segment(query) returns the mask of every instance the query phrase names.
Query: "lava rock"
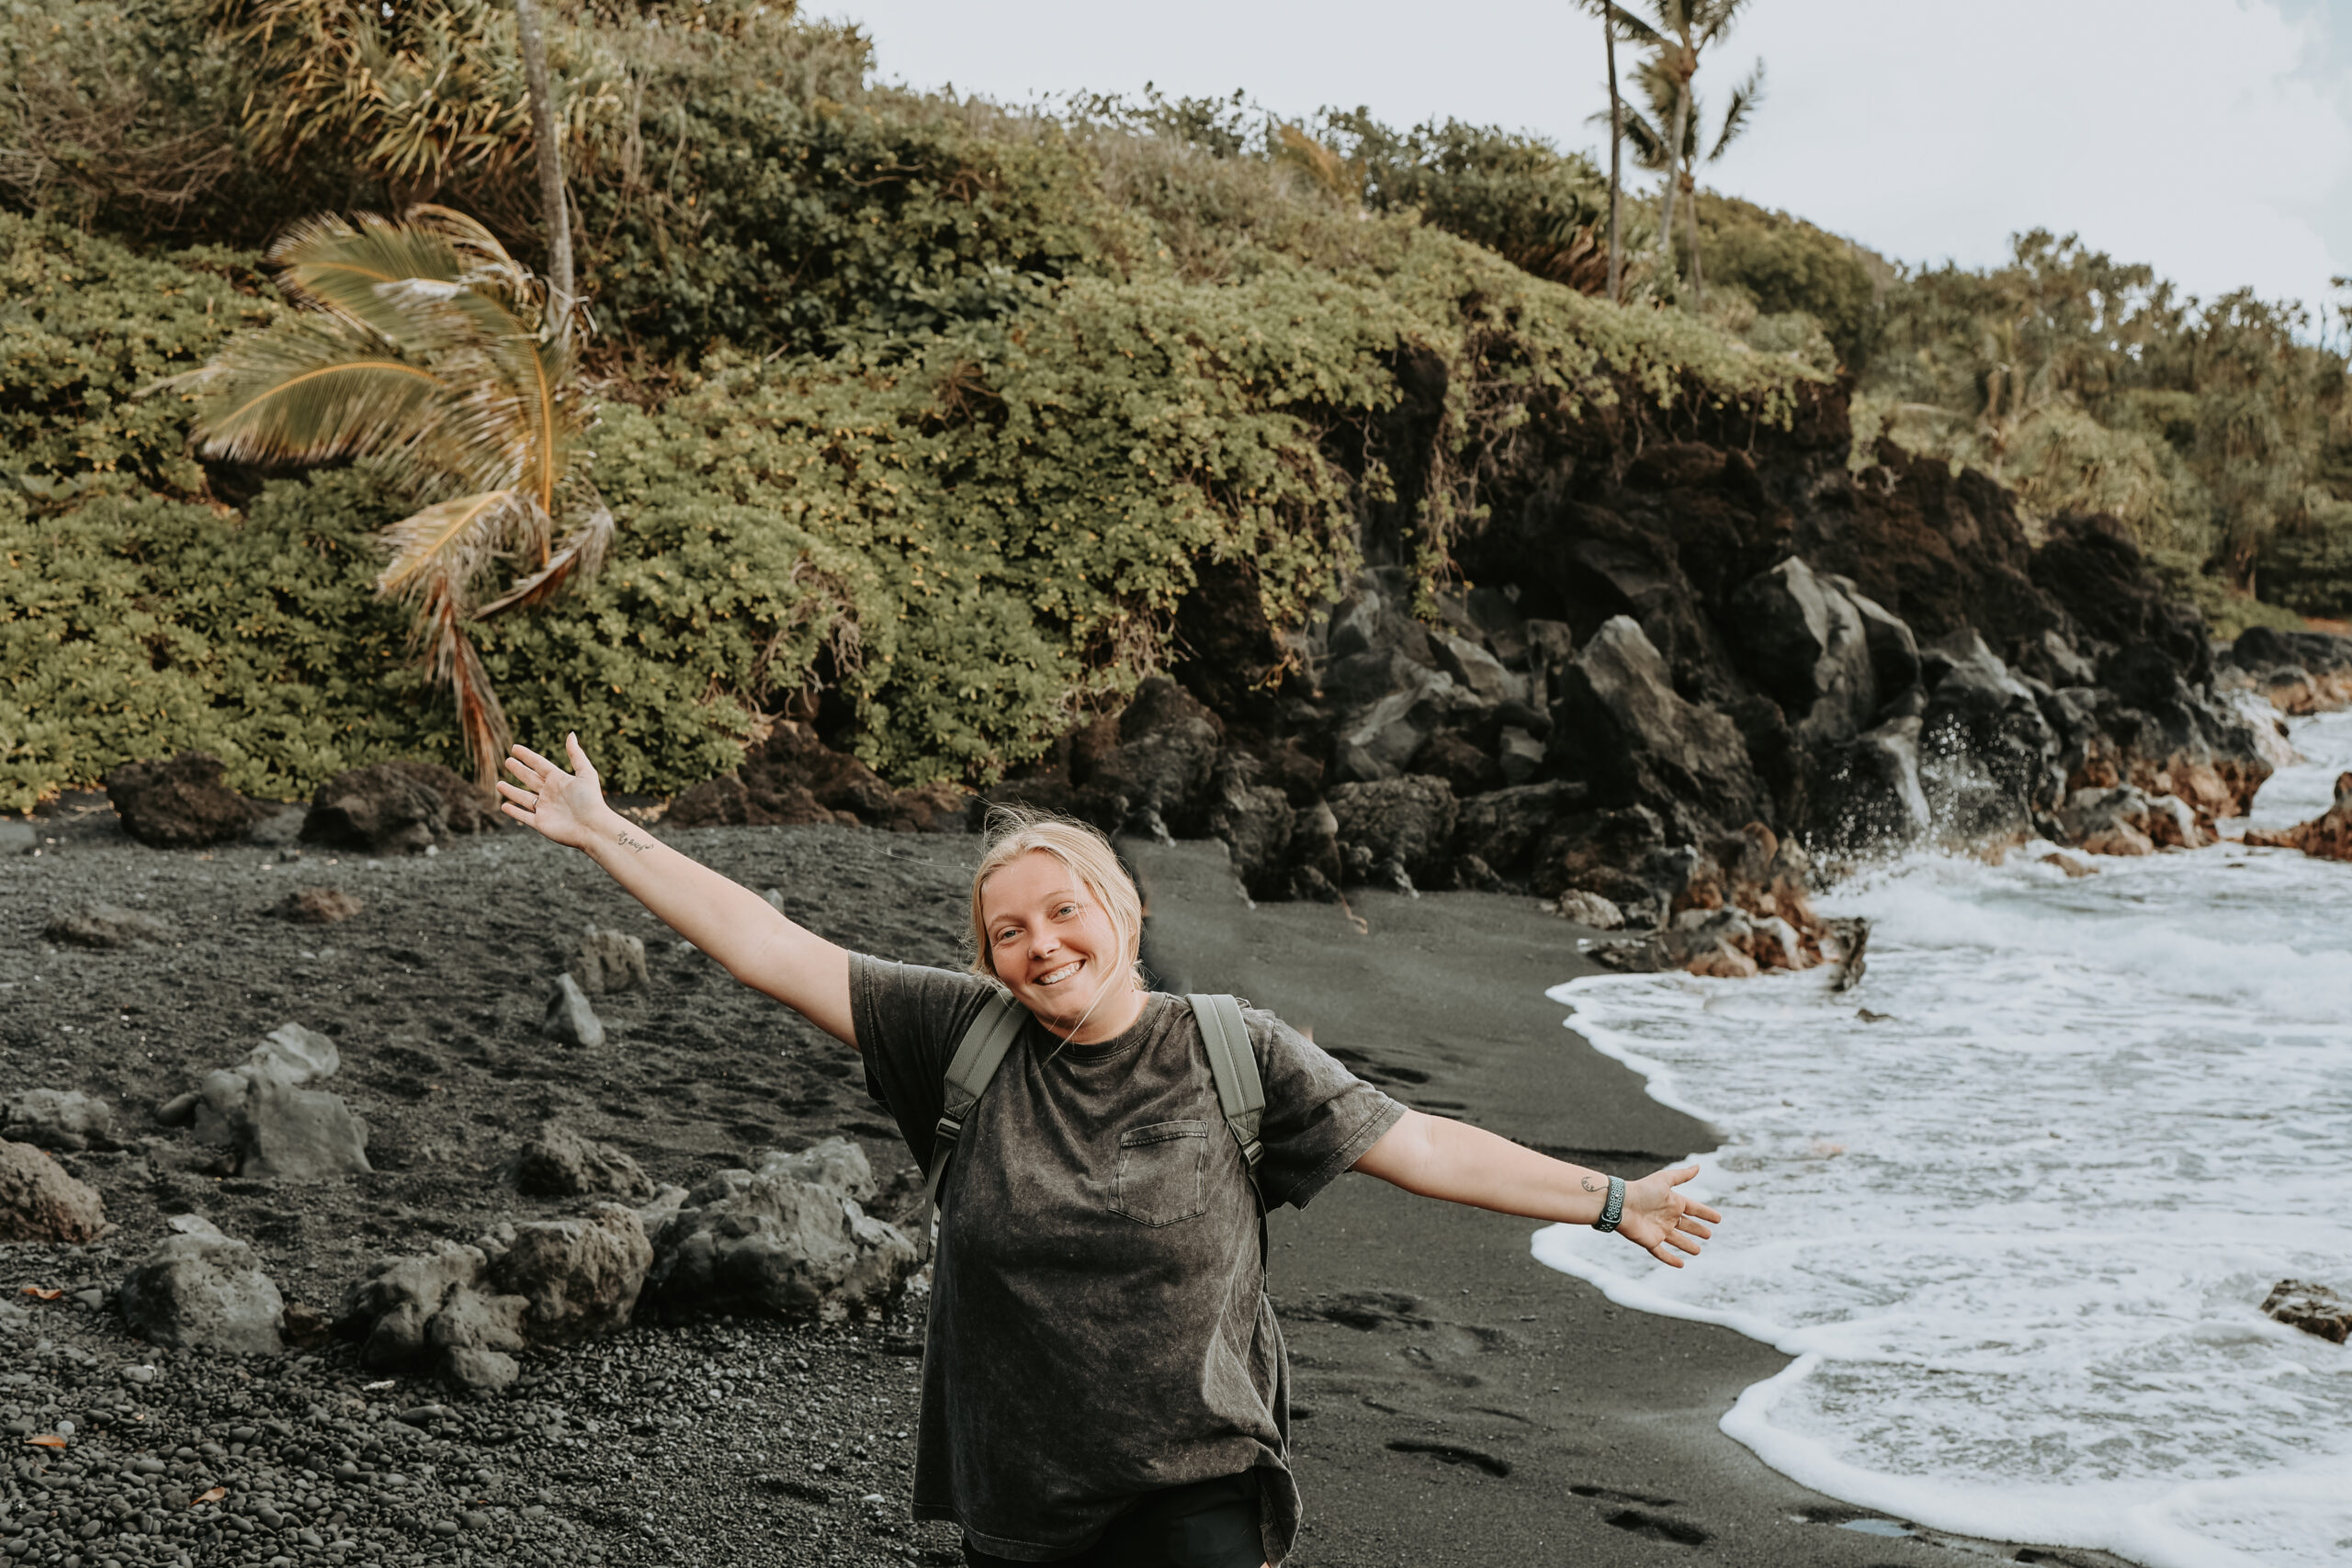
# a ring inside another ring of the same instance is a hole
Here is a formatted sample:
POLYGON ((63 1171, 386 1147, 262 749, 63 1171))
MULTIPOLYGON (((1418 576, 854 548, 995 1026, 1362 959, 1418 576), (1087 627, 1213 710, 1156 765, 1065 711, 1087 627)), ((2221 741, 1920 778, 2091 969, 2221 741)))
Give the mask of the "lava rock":
POLYGON ((549 1123, 522 1147, 513 1166, 516 1189, 527 1194, 554 1197, 613 1196, 639 1201, 653 1195, 653 1186, 636 1161, 625 1153, 604 1145, 593 1143, 570 1129, 549 1123))
POLYGON ((601 996, 645 987, 650 983, 644 944, 638 936, 601 929, 592 923, 572 949, 569 971, 585 995, 601 996))
POLYGON ((333 924, 354 918, 365 910, 363 903, 351 894, 337 888, 315 886, 302 888, 289 894, 271 911, 278 918, 300 924, 333 924))
POLYGON ((911 790, 896 790, 858 760, 825 746, 808 725, 787 720, 777 725, 738 770, 685 790, 672 802, 662 821, 679 828, 724 825, 778 826, 826 824, 864 825, 899 831, 959 831, 968 810, 968 798, 951 786, 936 784, 911 790))
POLYGON ((1520 876, 1527 872, 1544 835, 1557 819, 1586 804, 1590 791, 1583 784, 1557 781, 1512 786, 1470 796, 1459 803, 1453 841, 1457 854, 1476 856, 1502 876, 1520 876))
POLYGON ((1081 788, 1124 800, 1129 818, 1152 811, 1176 828, 1190 830, 1206 799, 1223 741, 1223 725, 1215 714, 1177 683, 1161 675, 1146 679, 1118 719, 1116 745, 1092 760, 1080 777, 1074 769, 1074 780, 1081 788))
POLYGON ((1363 861, 1375 867, 1394 863, 1413 878, 1435 881, 1453 834, 1459 806, 1450 786, 1442 778, 1410 775, 1401 778, 1339 784, 1329 793, 1329 805, 1337 822, 1343 865, 1363 861))
POLYGON ((603 1045, 606 1033, 578 981, 569 972, 559 975, 551 985, 539 1031, 545 1037, 570 1044, 591 1048, 603 1045))
POLYGON ((375 1371, 415 1370, 429 1361, 438 1349, 428 1337, 429 1325, 457 1291, 470 1290, 481 1275, 485 1257, 479 1248, 445 1241, 430 1254, 382 1260, 345 1292, 335 1326, 340 1337, 359 1342, 361 1365, 375 1371))
POLYGON ((1890 719, 1827 753, 1811 800, 1811 828, 1815 841, 1842 860, 1895 855, 1929 836, 1935 821, 1922 779, 1919 749, 1922 722, 1917 716, 1890 719))
POLYGON ((1475 642, 1441 632, 1431 632, 1430 640, 1438 666, 1456 682, 1486 702, 1496 703, 1523 695, 1522 683, 1511 676, 1498 659, 1475 642))
POLYGON ((69 909, 53 916, 43 928, 43 936, 52 942, 92 949, 109 950, 170 943, 175 935, 168 924, 145 913, 106 903, 94 903, 69 909))
POLYGON ((51 1151, 76 1152, 93 1147, 112 1148, 113 1108, 103 1100, 82 1091, 34 1089, 0 1096, 0 1137, 51 1151))
POLYGON ((283 1299, 248 1245, 216 1234, 175 1235, 163 1242, 123 1279, 117 1296, 126 1321, 134 1332, 157 1344, 242 1354, 277 1353, 282 1349, 283 1299))
POLYGON ((31 822, 0 819, 0 857, 31 854, 40 847, 40 833, 31 822))
POLYGON ((896 1227, 867 1216, 850 1191, 871 1190, 872 1173, 857 1145, 837 1139, 820 1163, 802 1156, 770 1161, 759 1171, 722 1170, 694 1190, 655 1240, 655 1259, 646 1293, 665 1314, 745 1313, 835 1319, 895 1294, 920 1260, 916 1243, 896 1227))
POLYGON ((1554 903, 1554 910, 1563 919, 1591 929, 1607 931, 1620 929, 1627 923, 1623 911, 1612 901, 1600 895, 1578 889, 1572 889, 1561 894, 1554 903))
POLYGON ((568 1343, 620 1328, 629 1323, 655 1256, 635 1211, 605 1203, 583 1217, 502 1225, 477 1242, 486 1260, 482 1280, 500 1294, 520 1297, 527 1303, 522 1329, 534 1343, 568 1343))
POLYGON ((212 1071, 198 1088, 202 1101, 195 1110, 195 1133, 198 1143, 220 1148, 235 1173, 253 1179, 313 1180, 372 1170, 366 1153, 368 1128, 335 1094, 299 1087, 273 1059, 263 1064, 212 1071))
POLYGON ((2020 838, 2054 804, 2064 780, 2056 767, 2059 741, 2032 689, 2010 672, 1973 630, 1962 629, 1939 641, 1923 655, 1923 676, 1931 690, 1922 719, 1921 758, 1936 764, 1922 775, 1942 829, 1971 844, 2020 838))
POLYGON ((298 1087, 321 1081, 336 1074, 340 1066, 340 1050, 333 1038, 291 1021, 274 1031, 246 1056, 243 1066, 255 1071, 272 1071, 289 1084, 298 1087))
POLYGON ((345 772, 319 788, 304 821, 300 837, 306 842, 368 852, 420 852, 497 827, 502 819, 492 792, 439 765, 409 761, 387 761, 345 772))
POLYGON ((2315 819, 2278 832, 2247 831, 2243 841, 2252 846, 2298 849, 2313 857, 2352 862, 2352 772, 2339 775, 2334 786, 2334 801, 2329 810, 2315 819))
POLYGON ((2352 1340, 2352 1299, 2325 1286, 2292 1280, 2282 1280, 2275 1285, 2262 1305, 2262 1310, 2276 1320, 2341 1346, 2352 1340))
POLYGON ((1248 759, 1230 759, 1219 769, 1206 818, 1207 829, 1229 847, 1235 869, 1246 887, 1261 890, 1283 863, 1296 829, 1297 814, 1283 789, 1251 781, 1254 769, 1238 766, 1248 759))
POLYGON ((1880 705, 1880 687, 1863 615, 1848 596, 1816 576, 1802 558, 1792 557, 1742 586, 1730 602, 1733 628, 1748 658, 1750 673, 1792 717, 1798 738, 1808 745, 1844 740, 1867 725, 1880 705))
POLYGON ((71 1176, 45 1152, 28 1144, 0 1140, 0 1242, 85 1245, 97 1240, 107 1228, 103 1204, 97 1192, 71 1176))
POLYGON ((172 759, 127 762, 106 775, 105 788, 126 833, 139 842, 165 849, 203 847, 239 839, 270 808, 248 801, 223 783, 224 764, 215 757, 187 750, 172 759))
POLYGON ((1675 691, 1666 661, 1635 620, 1622 615, 1606 622, 1566 671, 1550 746, 1568 774, 1589 779, 1605 803, 1623 807, 1642 806, 1657 813, 1682 841, 1702 841, 1731 824, 1770 817, 1770 805, 1752 768, 1740 729, 1728 716, 1686 701, 1675 691))

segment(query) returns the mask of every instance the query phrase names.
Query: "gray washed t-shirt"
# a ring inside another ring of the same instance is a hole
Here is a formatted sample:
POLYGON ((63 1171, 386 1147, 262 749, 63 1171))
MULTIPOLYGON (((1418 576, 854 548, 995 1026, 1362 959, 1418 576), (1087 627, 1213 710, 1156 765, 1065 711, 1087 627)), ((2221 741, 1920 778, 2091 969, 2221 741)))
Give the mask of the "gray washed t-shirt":
MULTIPOLYGON (((1100 1045, 1063 1044, 1031 1022, 963 1129, 944 1184, 924 1363, 913 1514, 958 1523, 983 1551, 1016 1560, 1046 1561, 1080 1551, 1141 1493, 1259 1470, 1267 1560, 1281 1563, 1296 1534, 1299 1495, 1287 1470, 1287 1362, 1263 1279, 1257 1213, 1238 1148, 1225 1125, 1199 1028, 1183 998, 1154 992, 1132 1029, 1100 1045)), ((1266 1092, 1260 1178, 1267 1203, 1303 1205, 1391 1128, 1405 1109, 1265 1011, 1244 1010, 1266 1092)), ((928 1165, 948 1058, 994 987, 970 975, 856 957, 852 961, 852 1013, 871 1092, 892 1112, 917 1159, 928 1165)))

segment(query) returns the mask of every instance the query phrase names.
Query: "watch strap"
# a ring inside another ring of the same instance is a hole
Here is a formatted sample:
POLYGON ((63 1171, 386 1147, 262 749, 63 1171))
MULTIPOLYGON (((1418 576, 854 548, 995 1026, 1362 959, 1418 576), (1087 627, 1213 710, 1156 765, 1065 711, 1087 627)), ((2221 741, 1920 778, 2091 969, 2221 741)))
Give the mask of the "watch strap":
POLYGON ((1611 1176, 1609 1179, 1609 1190, 1601 1214, 1593 1224, 1593 1228, 1603 1233, 1616 1232, 1622 1219, 1626 1186, 1623 1178, 1611 1176))

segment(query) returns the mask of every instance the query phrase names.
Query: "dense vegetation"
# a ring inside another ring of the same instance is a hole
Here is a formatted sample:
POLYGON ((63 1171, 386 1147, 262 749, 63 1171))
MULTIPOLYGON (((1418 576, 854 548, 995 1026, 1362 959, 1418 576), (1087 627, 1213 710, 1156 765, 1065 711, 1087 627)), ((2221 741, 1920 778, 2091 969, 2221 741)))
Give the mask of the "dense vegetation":
MULTIPOLYGON (((1410 360, 1446 367, 1441 479, 1381 547, 1433 580, 1481 503, 1480 466, 1534 407, 1623 411, 1667 424, 1696 400, 1784 418, 1796 385, 1843 366, 1860 377, 1864 430, 1994 468, 2041 511, 2113 510, 2190 576, 2332 611, 2352 595, 2342 360, 2301 340, 2290 314, 2248 299, 2187 310, 2144 276, 2038 237, 2003 272, 1903 275, 1843 239, 1711 194, 1700 204, 1708 319, 1637 265, 1624 308, 1592 298, 1604 187, 1591 162, 1524 137, 1455 123, 1397 132, 1357 113, 1283 124, 1237 100, 1074 100, 1042 113, 871 87, 862 38, 746 3, 592 0, 552 26, 602 413, 593 473, 620 527, 602 576, 556 604, 480 625, 482 658, 519 734, 577 725, 622 788, 668 790, 730 764, 766 714, 798 700, 897 779, 994 777, 1166 659, 1174 606, 1208 561, 1245 562, 1270 619, 1295 624, 1351 569, 1363 519, 1396 509, 1379 435, 1410 360)), ((0 0, 0 807, 17 807, 132 756, 198 745, 223 756, 242 788, 291 795, 341 767, 389 754, 460 759, 448 703, 406 660, 402 613, 375 597, 371 532, 419 504, 368 464, 290 472, 195 461, 185 401, 150 389, 284 309, 257 270, 259 247, 300 216, 433 199, 480 215, 526 260, 540 250, 511 11, 476 0, 382 9, 356 0, 0 0)), ((1645 254, 1657 228, 1635 204, 1627 236, 1645 254)))

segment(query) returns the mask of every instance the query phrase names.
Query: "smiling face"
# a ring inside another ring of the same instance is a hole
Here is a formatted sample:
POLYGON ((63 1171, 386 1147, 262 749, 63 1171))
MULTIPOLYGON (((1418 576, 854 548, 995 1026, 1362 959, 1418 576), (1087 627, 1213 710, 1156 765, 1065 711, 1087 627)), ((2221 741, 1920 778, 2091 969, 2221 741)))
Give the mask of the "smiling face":
POLYGON ((991 971, 1031 1012, 1060 1034, 1078 1043, 1096 1043, 1122 1033, 1142 1012, 1145 993, 1134 983, 1130 942, 1096 894, 1059 857, 1040 850, 1017 855, 989 876, 979 895, 987 957, 991 971))

